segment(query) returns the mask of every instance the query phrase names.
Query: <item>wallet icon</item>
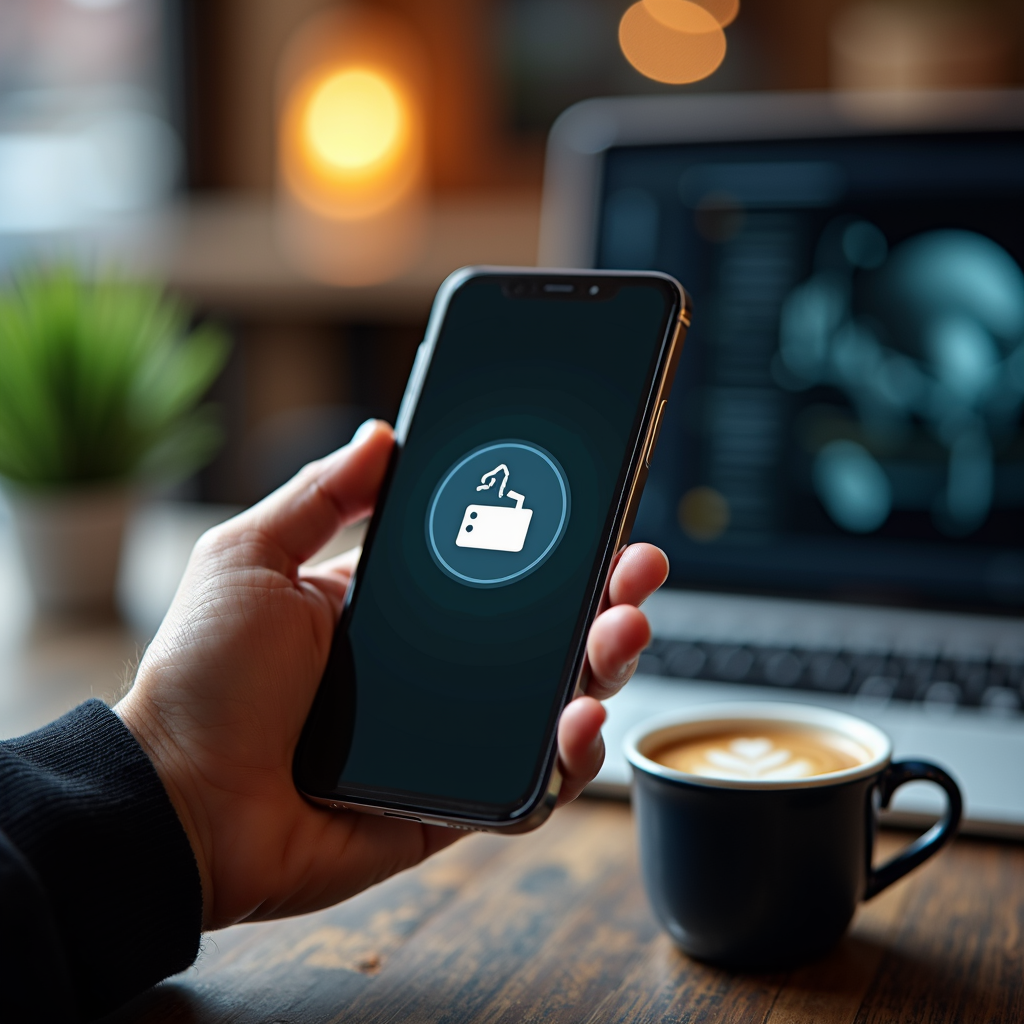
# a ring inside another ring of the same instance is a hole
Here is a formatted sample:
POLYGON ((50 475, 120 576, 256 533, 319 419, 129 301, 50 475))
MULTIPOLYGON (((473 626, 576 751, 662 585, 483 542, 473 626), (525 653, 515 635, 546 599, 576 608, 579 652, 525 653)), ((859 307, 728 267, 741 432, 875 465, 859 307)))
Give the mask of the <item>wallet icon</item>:
MULTIPOLYGON (((466 509, 456 539, 456 547, 495 551, 519 552, 523 549, 534 511, 523 507, 526 498, 516 491, 508 490, 507 497, 515 501, 515 506, 470 504, 466 509)), ((499 499, 505 497, 509 476, 509 469, 505 464, 501 464, 483 475, 476 491, 492 489, 500 474, 504 475, 498 490, 499 499)))

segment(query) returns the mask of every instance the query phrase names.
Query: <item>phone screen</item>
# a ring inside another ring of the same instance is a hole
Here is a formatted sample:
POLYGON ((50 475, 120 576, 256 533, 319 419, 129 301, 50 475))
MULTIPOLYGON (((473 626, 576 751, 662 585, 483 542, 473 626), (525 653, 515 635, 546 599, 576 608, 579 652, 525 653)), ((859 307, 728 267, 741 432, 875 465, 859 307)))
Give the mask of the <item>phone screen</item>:
POLYGON ((577 279, 572 291, 546 291, 536 278, 471 277, 451 298, 403 446, 393 464, 383 504, 368 536, 351 599, 342 618, 306 736, 303 774, 318 777, 321 792, 448 809, 471 806, 477 814, 506 814, 527 802, 536 788, 579 643, 600 562, 669 325, 678 301, 670 283, 653 277, 577 279))

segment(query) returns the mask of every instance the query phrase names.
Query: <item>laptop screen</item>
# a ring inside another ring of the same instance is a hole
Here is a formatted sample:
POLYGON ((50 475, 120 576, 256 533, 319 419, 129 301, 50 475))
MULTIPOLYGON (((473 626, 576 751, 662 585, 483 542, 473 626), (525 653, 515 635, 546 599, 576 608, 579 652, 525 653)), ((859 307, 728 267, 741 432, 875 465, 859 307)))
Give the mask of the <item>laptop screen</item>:
POLYGON ((673 585, 1016 612, 1024 603, 1024 133, 971 133, 617 147, 606 153, 601 197, 597 265, 604 268, 664 270, 681 279, 693 296, 695 313, 633 537, 659 543, 671 556, 673 585))

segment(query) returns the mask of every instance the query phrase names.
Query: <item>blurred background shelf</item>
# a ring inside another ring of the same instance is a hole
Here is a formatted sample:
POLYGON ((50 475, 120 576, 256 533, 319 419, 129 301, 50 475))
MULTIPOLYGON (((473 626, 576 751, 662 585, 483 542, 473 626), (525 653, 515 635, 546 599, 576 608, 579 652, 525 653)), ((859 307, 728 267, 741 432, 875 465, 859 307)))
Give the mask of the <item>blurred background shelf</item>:
POLYGON ((273 203, 268 199, 244 196, 190 200, 155 222, 150 235, 157 243, 141 249, 142 266, 198 308, 222 315, 258 318, 271 317, 305 321, 371 321, 377 323, 406 323, 424 321, 438 286, 455 267, 473 264, 529 265, 536 264, 540 203, 539 193, 532 189, 439 197, 429 211, 425 243, 407 271, 384 283, 354 287, 319 283, 296 269, 282 252, 275 234, 273 203))

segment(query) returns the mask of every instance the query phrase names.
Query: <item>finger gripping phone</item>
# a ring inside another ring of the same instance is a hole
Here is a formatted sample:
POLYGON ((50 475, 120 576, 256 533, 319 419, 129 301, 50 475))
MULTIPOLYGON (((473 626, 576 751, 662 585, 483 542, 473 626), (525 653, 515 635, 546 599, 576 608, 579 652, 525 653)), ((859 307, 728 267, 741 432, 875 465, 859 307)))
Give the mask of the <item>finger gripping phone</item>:
POLYGON ((665 274, 472 268, 456 272, 441 286, 395 423, 396 444, 317 694, 296 751, 293 774, 300 793, 318 804, 470 829, 512 832, 533 829, 549 814, 558 796, 557 725, 562 708, 585 683, 587 634, 600 606, 615 553, 629 537, 689 317, 688 298, 679 283, 665 274))

